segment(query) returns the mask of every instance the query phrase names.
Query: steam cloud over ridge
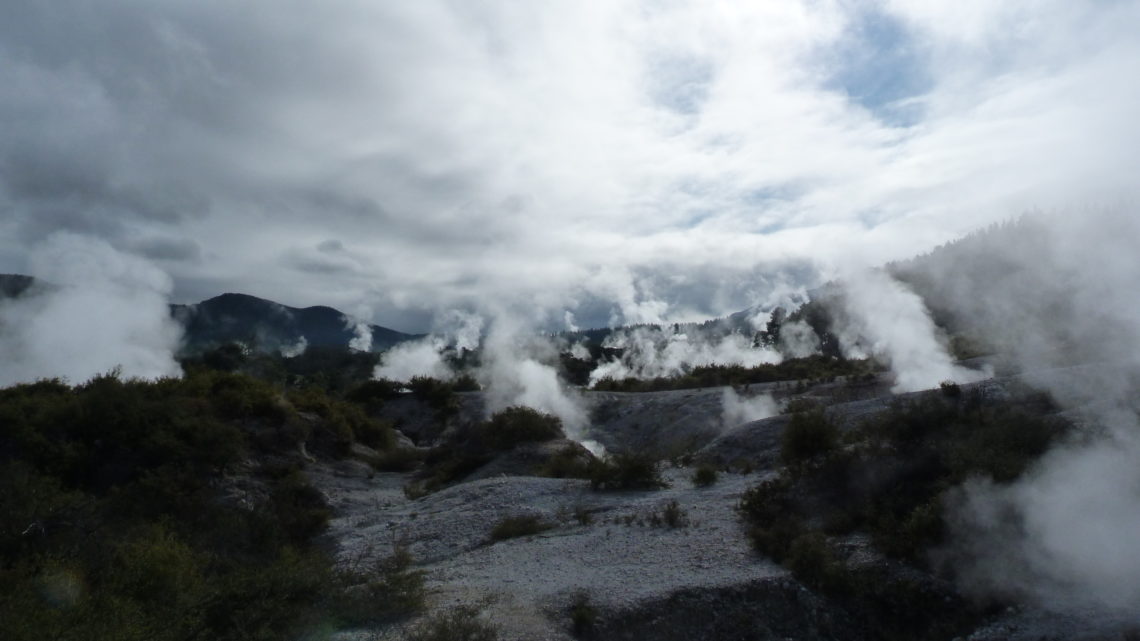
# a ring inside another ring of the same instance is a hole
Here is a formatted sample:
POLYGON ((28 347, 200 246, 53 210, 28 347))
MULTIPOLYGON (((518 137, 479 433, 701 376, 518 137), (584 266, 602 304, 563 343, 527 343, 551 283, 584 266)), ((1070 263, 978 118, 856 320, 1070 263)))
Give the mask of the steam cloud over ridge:
POLYGON ((170 278, 145 260, 118 252, 104 242, 60 231, 33 250, 32 273, 46 284, 20 298, 0 301, 0 386, 62 376, 74 385, 118 368, 123 376, 149 378, 181 375, 181 368, 173 358, 181 336, 181 328, 172 318, 166 301, 172 286, 170 278))
POLYGON ((1135 251, 1140 225, 1133 206, 1040 215, 981 238, 970 269, 953 269, 950 263, 967 257, 951 255, 932 262, 934 274, 942 279, 942 304, 956 305, 1029 373, 1029 382, 1047 391, 1081 426, 1076 437, 1048 454, 1013 486, 999 486, 979 478, 962 489, 949 514, 955 526, 949 555, 968 589, 1016 594, 1057 610, 1092 610, 1133 618, 1140 593, 1140 493, 1140 420, 1140 300, 1134 294, 1140 278, 1140 260, 1135 251))

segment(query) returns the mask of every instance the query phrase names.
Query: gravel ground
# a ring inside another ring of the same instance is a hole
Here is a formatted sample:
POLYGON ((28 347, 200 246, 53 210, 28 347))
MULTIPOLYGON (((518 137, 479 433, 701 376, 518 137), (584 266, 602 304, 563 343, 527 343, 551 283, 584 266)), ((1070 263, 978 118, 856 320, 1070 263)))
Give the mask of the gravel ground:
POLYGON ((433 608, 479 602, 507 639, 568 639, 565 610, 576 592, 586 590, 593 604, 602 609, 627 610, 649 601, 665 598, 680 589, 729 587, 786 575, 785 570, 751 552, 734 509, 741 492, 757 482, 758 476, 724 475, 711 488, 693 488, 690 469, 668 469, 665 473, 670 489, 635 492, 592 492, 586 481, 520 477, 493 478, 462 484, 410 502, 400 490, 408 478, 397 474, 378 474, 371 478, 356 467, 317 465, 308 470, 312 480, 326 493, 336 513, 330 532, 343 564, 364 563, 390 553, 396 541, 405 544, 425 573, 433 608), (489 532, 501 518, 523 514, 535 514, 555 527, 537 535, 489 543, 489 532), (681 527, 653 526, 648 521, 674 499, 685 513, 687 524, 681 527), (574 517, 575 511, 589 511, 593 522, 584 526, 574 517))
MULTIPOLYGON (((401 474, 374 474, 360 463, 312 464, 308 473, 326 495, 335 512, 329 534, 344 564, 365 563, 390 554, 396 544, 406 545, 425 575, 431 610, 476 603, 501 632, 501 639, 570 639, 567 609, 577 591, 585 591, 601 615, 623 613, 608 620, 632 626, 606 629, 607 638, 635 638, 646 630, 667 631, 661 638, 694 640, 708 630, 721 629, 720 638, 845 638, 844 623, 775 564, 752 553, 734 509, 742 492, 759 482, 776 465, 785 416, 725 427, 721 422, 722 388, 640 394, 588 393, 583 396, 593 409, 591 436, 612 449, 665 453, 680 449, 698 450, 695 459, 726 464, 743 457, 761 472, 747 476, 724 473, 711 488, 694 488, 690 480, 692 469, 666 468, 669 489, 641 492, 592 492, 585 481, 513 476, 470 481, 411 502, 401 490, 411 477, 401 474), (541 534, 491 543, 488 535, 501 518, 526 514, 535 515, 554 526, 541 534), (653 527, 648 521, 673 499, 687 515, 686 527, 653 527), (743 637, 723 620, 722 615, 747 617, 755 626, 743 637), (588 511, 593 522, 581 524, 574 514, 588 511), (693 614, 713 617, 698 623, 693 614)), ((979 641, 1079 638, 1084 639, 1140 638, 1134 630, 1120 625, 1090 625, 1090 618, 1021 608, 998 618, 968 638, 979 641)), ((881 380, 858 386, 836 383, 814 386, 805 396, 821 399, 842 428, 850 428, 899 398, 886 392, 890 383, 881 380)), ((1080 368, 1061 368, 967 385, 996 400, 1015 393, 1024 382, 1081 390, 1090 372, 1080 368)), ((342 640, 399 639, 399 628, 342 633, 342 640)), ((480 395, 463 395, 463 408, 474 416, 482 408, 480 395)), ((774 387, 753 385, 747 395, 777 391, 774 387)), ((407 408, 402 420, 409 424, 422 418, 407 408)))

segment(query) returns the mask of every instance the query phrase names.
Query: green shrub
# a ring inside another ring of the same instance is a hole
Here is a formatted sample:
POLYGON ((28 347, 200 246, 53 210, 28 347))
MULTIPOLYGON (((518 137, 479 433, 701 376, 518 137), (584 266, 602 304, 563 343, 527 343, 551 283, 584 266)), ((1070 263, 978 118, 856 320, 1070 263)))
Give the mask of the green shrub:
POLYGON ((595 459, 591 464, 590 475, 591 487, 595 490, 647 490, 667 487, 667 484, 661 476, 658 462, 649 456, 641 454, 615 454, 603 459, 595 459))
POLYGON ((311 387, 291 390, 288 394, 288 400, 298 411, 315 414, 320 420, 316 421, 308 436, 311 445, 317 450, 339 458, 347 456, 353 443, 357 441, 374 449, 383 450, 393 447, 395 440, 394 431, 388 423, 369 418, 359 406, 330 397, 321 388, 311 387))
POLYGON ((810 532, 797 537, 790 543, 784 564, 799 581, 812 588, 832 595, 849 592, 851 578, 844 564, 835 555, 829 546, 825 536, 817 532, 810 532))
POLYGON ((415 626, 407 636, 408 641, 497 641, 498 633, 494 627, 489 624, 479 620, 479 610, 471 606, 459 606, 448 611, 433 616, 415 626))
POLYGON ((423 482, 415 481, 404 485, 402 490, 406 498, 410 500, 416 500, 432 493, 427 488, 423 482))
POLYGON ((573 516, 578 523, 583 526, 587 526, 593 523, 594 519, 592 512, 584 506, 579 504, 574 507, 573 516))
POLYGON ((465 373, 457 377, 452 384, 453 390, 456 392, 471 392, 480 391, 482 388, 476 379, 469 374, 465 373))
POLYGON ((490 531, 490 540, 495 542, 513 538, 535 535, 552 528, 553 526, 545 522, 539 517, 535 515, 521 515, 502 518, 490 531))
POLYGON ((426 591, 424 583, 424 572, 411 569, 413 560, 405 546, 397 545, 392 555, 382 559, 369 571, 346 571, 339 576, 342 597, 338 606, 339 616, 349 625, 385 622, 403 618, 422 611, 426 602, 426 591))
POLYGON ((323 498, 291 464, 238 467, 237 463, 256 459, 250 443, 273 447, 261 456, 288 462, 296 446, 258 435, 282 429, 294 413, 272 387, 244 376, 197 369, 184 378, 153 381, 121 380, 112 373, 73 388, 52 380, 0 391, 0 552, 0 613, 6 639, 273 639, 291 636, 317 622, 336 593, 331 560, 316 549, 315 537, 323 531, 329 514, 323 498))
POLYGON ((384 379, 374 379, 359 383, 343 395, 345 400, 372 409, 377 409, 386 401, 398 398, 403 388, 402 384, 384 379))
POLYGON ((791 494, 793 483, 789 475, 782 474, 774 478, 769 479, 745 491, 737 507, 749 524, 748 536, 756 550, 769 556, 777 561, 781 561, 788 555, 792 542, 805 532, 799 508, 792 499, 791 494))
POLYGON ((415 376, 407 383, 407 387, 416 398, 433 409, 439 418, 443 419, 451 416, 458 412, 459 406, 459 400, 455 393, 454 386, 450 383, 429 377, 421 376, 415 376))
POLYGON ((584 638, 590 636, 594 631, 599 616, 597 608, 592 604, 589 594, 584 591, 578 591, 574 596, 569 611, 572 634, 577 638, 584 638))
POLYGON ((537 475, 550 478, 568 478, 587 479, 591 478, 591 463, 594 459, 593 455, 583 448, 576 445, 568 445, 549 457, 536 471, 537 475))
POLYGON ((680 506, 678 501, 674 499, 669 502, 662 510, 660 520, 667 526, 674 529, 686 526, 688 523, 688 518, 687 514, 680 506))
POLYGON ((702 465, 697 469, 692 478, 693 484, 698 487, 707 487, 715 484, 718 479, 718 474, 715 468, 709 465, 702 465))
POLYGON ((822 410, 794 413, 783 434, 781 442, 781 458, 787 465, 806 461, 831 451, 838 447, 839 437, 838 430, 822 410))
POLYGON ((818 400, 806 398, 794 398, 788 400, 781 409, 781 413, 786 414, 792 414, 818 411, 822 409, 822 405, 818 400))
MULTIPOLYGON (((213 373, 204 375, 203 383, 208 384, 208 398, 212 403, 217 413, 223 418, 236 419, 262 419, 277 422, 284 421, 288 411, 277 391, 265 382, 240 374, 213 373)), ((191 379, 188 383, 194 384, 198 381, 191 379)), ((103 384, 93 379, 92 384, 103 384)))
POLYGON ((377 457, 372 457, 365 461, 377 471, 390 472, 409 472, 417 468, 422 462, 426 456, 426 451, 418 449, 403 447, 396 447, 380 453, 377 457))
POLYGON ((558 417, 540 412, 529 407, 513 406, 497 412, 487 421, 480 426, 480 435, 487 446, 497 450, 506 450, 523 443, 542 442, 565 437, 561 421, 558 417))

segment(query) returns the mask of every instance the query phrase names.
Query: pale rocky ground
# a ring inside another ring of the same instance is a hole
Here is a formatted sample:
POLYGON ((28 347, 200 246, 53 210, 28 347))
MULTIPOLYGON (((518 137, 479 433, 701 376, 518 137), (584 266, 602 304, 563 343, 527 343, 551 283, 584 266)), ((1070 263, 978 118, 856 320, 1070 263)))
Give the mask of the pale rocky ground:
POLYGON ((398 474, 378 474, 371 479, 345 466, 311 468, 310 475, 331 498, 338 515, 333 521, 331 535, 339 542, 342 561, 363 563, 390 553, 397 542, 404 544, 425 572, 433 606, 442 607, 467 603, 486 603, 486 615, 498 624, 504 639, 569 639, 567 609, 578 591, 585 591, 598 608, 626 610, 685 588, 713 588, 734 586, 784 576, 787 571, 751 552, 734 509, 740 493, 756 482, 756 476, 724 475, 711 487, 695 488, 686 469, 666 470, 670 488, 655 491, 593 492, 586 481, 520 477, 489 478, 459 485, 411 502, 405 498, 401 488, 408 478, 398 474), (502 517, 534 513, 556 527, 537 535, 490 543, 487 535, 502 517), (650 516, 661 511, 670 500, 677 500, 689 524, 675 528, 649 525, 650 516), (581 525, 573 514, 588 510, 593 523, 581 525))
MULTIPOLYGON (((359 462, 311 465, 307 473, 328 498, 335 512, 329 533, 342 563, 364 565, 390 554, 398 543, 405 546, 425 575, 431 612, 461 604, 476 604, 505 640, 572 640, 568 610, 576 594, 584 592, 599 612, 602 624, 596 639, 865 639, 845 628, 844 616, 790 578, 786 570, 751 551, 735 507, 742 493, 773 472, 778 460, 779 438, 787 418, 779 416, 726 428, 721 422, 722 388, 641 394, 592 393, 594 424, 589 435, 612 449, 651 450, 663 456, 683 443, 693 462, 706 461, 724 465, 747 459, 754 469, 751 473, 722 472, 714 485, 697 489, 690 480, 694 469, 665 465, 669 488, 652 491, 593 492, 586 481, 502 475, 467 482, 412 501, 403 494, 408 474, 375 473, 359 462), (534 513, 555 527, 538 535, 491 543, 488 534, 501 518, 534 513), (675 499, 688 519, 684 527, 651 526, 648 519, 675 499), (582 525, 574 513, 589 512, 593 522, 582 525)), ((1088 619, 1027 608, 1009 611, 968 637, 975 641, 1059 639, 1129 639, 1119 626, 1090 629, 1088 619)), ((887 406, 891 399, 883 382, 856 388, 839 383, 816 387, 807 394, 829 403, 831 415, 847 428, 887 406)), ((400 639, 403 627, 340 632, 339 640, 400 639)), ((984 394, 1001 397, 1015 381, 1008 379, 979 383, 984 394)), ((865 541, 852 541, 852 559, 876 556, 865 541)), ((479 417, 482 400, 473 394, 464 397, 464 412, 479 417)), ((742 394, 785 393, 774 386, 754 386, 742 394)), ((403 421, 427 420, 405 407, 403 421)), ((1054 377, 1083 375, 1054 371, 1054 377)))

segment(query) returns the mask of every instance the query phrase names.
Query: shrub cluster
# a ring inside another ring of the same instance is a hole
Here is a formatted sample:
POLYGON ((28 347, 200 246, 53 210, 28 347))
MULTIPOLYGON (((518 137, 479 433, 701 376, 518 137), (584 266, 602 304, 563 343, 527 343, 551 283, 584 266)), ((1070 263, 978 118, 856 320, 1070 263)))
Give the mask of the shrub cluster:
POLYGON ((499 637, 497 630, 493 626, 479 619, 479 610, 473 606, 463 605, 432 616, 415 626, 406 638, 410 641, 496 641, 499 637))
POLYGON ((486 446, 498 450, 507 450, 524 443, 543 442, 565 437, 561 421, 558 417, 540 412, 529 407, 513 406, 496 413, 487 421, 479 426, 481 440, 486 446))
POLYGON ((382 623, 399 619, 424 609, 427 595, 424 583, 424 572, 411 569, 413 558, 404 546, 398 544, 391 555, 381 559, 371 568, 353 568, 341 573, 340 578, 346 596, 339 609, 341 618, 347 625, 356 625, 382 623))
POLYGON ((6 639, 272 639, 292 636, 336 615, 343 596, 338 576, 313 539, 326 528, 329 508, 294 465, 297 441, 323 431, 328 420, 301 421, 292 407, 271 385, 239 374, 198 370, 184 378, 144 382, 106 374, 74 388, 54 379, 0 390, 0 558, 0 614, 6 639))
POLYGON ((585 638, 593 634, 599 617, 598 609, 593 605, 589 594, 584 591, 578 591, 574 595, 569 608, 569 614, 572 634, 576 638, 585 638))
POLYGON ((782 435, 781 442, 781 458, 785 464, 796 464, 818 457, 834 450, 839 444, 839 430, 820 408, 807 411, 794 413, 782 435))
MULTIPOLYGON (((407 490, 408 496, 420 496, 441 489, 462 479, 487 463, 500 453, 528 443, 544 442, 564 437, 560 419, 527 407, 508 407, 492 415, 487 421, 455 431, 450 437, 427 453, 418 479, 407 490)), ((565 450, 551 459, 549 472, 573 475, 576 469, 572 451, 565 450)))
POLYGON ((593 490, 649 490, 667 487, 667 483, 662 478, 658 461, 645 455, 634 453, 627 454, 614 454, 603 459, 596 459, 591 462, 589 479, 593 490))
POLYGON ((804 584, 832 596, 850 601, 889 638, 950 638, 981 611, 944 592, 884 577, 869 569, 851 570, 836 554, 827 538, 859 529, 870 532, 874 545, 894 560, 924 566, 928 563, 925 551, 944 542, 946 531, 942 506, 945 494, 970 476, 986 476, 1000 483, 1013 481, 1069 427, 1051 414, 1055 409, 1046 397, 1031 394, 1004 404, 987 404, 976 394, 946 394, 941 390, 900 401, 856 430, 846 448, 841 448, 822 414, 795 414, 785 436, 783 458, 793 465, 745 492, 738 507, 748 524, 750 537, 756 549, 785 564, 804 584), (896 605, 900 602, 927 609, 931 619, 942 619, 948 628, 926 628, 930 621, 896 605))
POLYGON ((718 479, 718 474, 716 469, 710 465, 701 465, 694 473, 692 480, 693 484, 697 487, 707 487, 715 484, 718 479))
POLYGON ((536 515, 519 515, 504 518, 497 522, 490 532, 490 541, 495 542, 515 538, 534 535, 554 527, 536 515))

